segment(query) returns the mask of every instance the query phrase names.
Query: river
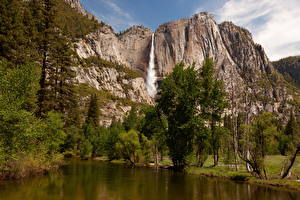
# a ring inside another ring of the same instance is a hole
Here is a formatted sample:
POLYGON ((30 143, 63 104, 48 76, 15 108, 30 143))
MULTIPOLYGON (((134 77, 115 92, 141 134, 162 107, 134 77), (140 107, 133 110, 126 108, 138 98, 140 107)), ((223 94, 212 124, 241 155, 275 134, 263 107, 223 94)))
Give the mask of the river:
POLYGON ((4 182, 0 183, 0 200, 295 200, 300 199, 300 192, 296 192, 255 185, 241 183, 237 183, 232 181, 187 174, 177 173, 167 170, 158 170, 147 168, 134 168, 106 163, 101 161, 73 161, 64 167, 58 172, 54 172, 44 176, 29 178, 17 181, 4 182))

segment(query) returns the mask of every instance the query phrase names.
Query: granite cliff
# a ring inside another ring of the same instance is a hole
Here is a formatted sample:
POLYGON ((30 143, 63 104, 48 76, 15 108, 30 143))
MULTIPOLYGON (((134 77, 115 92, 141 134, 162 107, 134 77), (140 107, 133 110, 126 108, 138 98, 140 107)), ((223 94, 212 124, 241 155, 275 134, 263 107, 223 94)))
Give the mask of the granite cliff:
MULTIPOLYGON (((155 32, 155 61, 156 71, 159 79, 163 79, 167 74, 171 72, 176 63, 183 62, 187 65, 195 64, 199 69, 204 59, 210 57, 215 61, 218 79, 222 79, 231 105, 227 112, 236 114, 241 111, 249 113, 253 115, 263 110, 278 113, 279 117, 284 118, 283 113, 291 108, 291 102, 294 101, 288 85, 281 76, 275 69, 261 46, 253 41, 251 34, 248 30, 237 26, 230 22, 225 22, 217 24, 213 16, 207 13, 199 13, 190 18, 183 19, 173 22, 166 23, 160 26, 155 32)), ((134 102, 147 103, 153 103, 153 99, 146 93, 146 87, 143 80, 146 76, 150 51, 152 31, 146 27, 140 26, 136 26, 132 27, 120 34, 116 34, 110 26, 106 25, 100 28, 96 31, 87 35, 79 40, 76 45, 76 52, 81 59, 87 59, 93 57, 97 57, 126 67, 132 70, 139 72, 142 76, 137 79, 126 80, 126 78, 118 82, 118 71, 108 71, 109 69, 96 70, 95 66, 92 65, 83 70, 77 70, 77 80, 81 83, 85 83, 99 90, 105 90, 120 98, 127 98, 134 102), (130 92, 120 89, 125 82, 131 88, 130 92)))

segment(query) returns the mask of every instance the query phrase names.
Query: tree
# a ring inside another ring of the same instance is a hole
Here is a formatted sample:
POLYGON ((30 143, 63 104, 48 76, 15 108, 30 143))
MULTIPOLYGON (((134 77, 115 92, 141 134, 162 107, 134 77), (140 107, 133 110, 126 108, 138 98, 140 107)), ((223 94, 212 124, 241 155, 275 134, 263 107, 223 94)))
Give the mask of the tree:
POLYGON ((288 154, 288 155, 284 162, 281 173, 281 177, 282 179, 288 176, 291 169, 295 162, 297 155, 300 151, 300 127, 299 123, 292 112, 289 120, 285 128, 285 141, 286 147, 285 145, 284 153, 288 154))
POLYGON ((23 1, 19 0, 0 0, 0 20, 1 24, 0 29, 0 59, 4 59, 10 63, 7 64, 11 67, 14 67, 18 65, 22 65, 26 64, 29 56, 28 53, 28 49, 29 39, 26 34, 26 28, 23 23, 23 8, 22 10, 23 1))
POLYGON ((116 149, 116 145, 115 145, 119 140, 119 135, 121 132, 125 132, 124 128, 120 122, 115 122, 117 121, 113 120, 111 125, 109 128, 109 133, 107 138, 105 144, 104 148, 109 160, 117 159, 118 157, 117 151, 116 149))
POLYGON ((135 165, 135 163, 139 162, 139 155, 141 152, 141 145, 139 139, 139 134, 138 132, 134 130, 129 130, 131 131, 121 133, 119 136, 119 140, 116 144, 116 149, 123 158, 128 161, 133 165, 135 165))
POLYGON ((221 122, 222 118, 221 116, 228 104, 225 98, 226 94, 223 89, 223 85, 221 81, 217 80, 215 76, 214 64, 212 59, 209 58, 204 61, 200 74, 201 74, 201 86, 200 101, 201 115, 209 124, 211 135, 211 146, 214 157, 214 166, 218 165, 219 155, 219 150, 220 136, 222 135, 217 134, 216 129, 217 123, 221 122))
POLYGON ((90 98, 90 102, 89 106, 86 120, 86 124, 90 124, 89 123, 93 124, 93 126, 97 127, 99 124, 99 111, 97 95, 96 94, 92 94, 90 98))
POLYGON ((165 132, 166 134, 166 142, 169 149, 170 156, 172 159, 175 169, 183 170, 187 163, 186 159, 193 149, 193 141, 195 133, 194 120, 198 115, 200 92, 200 78, 194 66, 188 67, 184 70, 184 65, 181 63, 176 65, 172 73, 167 76, 162 82, 161 89, 158 95, 158 109, 166 118, 167 123, 165 132))
POLYGON ((6 161, 10 158, 12 158, 21 150, 27 149, 28 140, 27 136, 31 136, 30 129, 36 131, 34 128, 36 124, 34 118, 29 111, 34 105, 35 94, 38 89, 38 81, 39 71, 35 65, 22 66, 14 68, 9 68, 6 62, 0 61, 0 134, 1 142, 4 147, 3 151, 4 151, 6 161))
POLYGON ((209 128, 205 126, 205 122, 203 119, 199 118, 194 121, 193 121, 195 129, 195 139, 194 141, 195 145, 195 149, 197 162, 197 166, 202 167, 203 167, 204 164, 208 157, 210 146, 209 142, 210 140, 211 133, 209 128))
POLYGON ((0 165, 1 169, 5 168, 10 170, 14 167, 22 167, 26 168, 26 159, 34 160, 36 165, 47 168, 47 166, 51 165, 58 160, 60 154, 61 146, 64 141, 64 137, 65 135, 63 129, 64 124, 61 119, 61 115, 54 113, 49 113, 47 118, 44 120, 39 119, 34 116, 32 112, 29 112, 34 105, 34 101, 39 84, 38 85, 38 80, 40 72, 34 64, 12 68, 8 68, 6 63, 0 62, 0 127, 1 161, 0 165))
POLYGON ((52 155, 59 153, 61 150, 61 148, 64 143, 66 135, 64 131, 63 132, 64 123, 62 120, 62 115, 59 113, 53 112, 49 112, 47 115, 47 125, 46 130, 48 138, 47 139, 48 142, 47 143, 48 154, 52 155))
POLYGON ((156 164, 158 164, 159 157, 159 153, 160 153, 161 161, 163 157, 163 153, 166 148, 165 127, 165 122, 164 118, 159 111, 156 106, 149 106, 148 108, 143 111, 145 115, 142 121, 141 122, 141 133, 151 140, 153 145, 154 151, 154 159, 156 164))
POLYGON ((92 153, 93 147, 89 140, 84 138, 80 145, 80 155, 82 159, 86 159, 92 156, 92 153))
POLYGON ((39 111, 37 112, 38 116, 44 116, 48 111, 54 110, 65 114, 69 110, 73 107, 74 91, 73 79, 75 75, 73 70, 75 54, 72 48, 71 41, 67 38, 59 27, 60 25, 56 19, 60 17, 58 13, 59 5, 59 1, 55 0, 36 0, 35 3, 39 5, 33 8, 38 10, 36 15, 40 16, 41 20, 37 22, 38 35, 37 38, 39 46, 37 48, 40 54, 41 71, 42 71, 40 82, 39 101, 39 111))
POLYGON ((138 123, 139 125, 139 120, 140 120, 138 116, 137 110, 135 106, 133 106, 130 111, 128 115, 124 120, 123 125, 126 131, 129 131, 131 129, 137 129, 138 123))
POLYGON ((278 134, 277 121, 271 113, 267 112, 263 112, 257 116, 254 120, 251 126, 244 126, 245 132, 244 130, 239 141, 239 146, 242 146, 248 143, 248 152, 246 152, 239 149, 240 158, 250 165, 254 173, 260 178, 267 179, 267 173, 264 161, 268 151, 270 145, 274 139, 278 134), (245 133, 249 133, 246 135, 245 133), (246 154, 249 153, 251 155, 246 154))

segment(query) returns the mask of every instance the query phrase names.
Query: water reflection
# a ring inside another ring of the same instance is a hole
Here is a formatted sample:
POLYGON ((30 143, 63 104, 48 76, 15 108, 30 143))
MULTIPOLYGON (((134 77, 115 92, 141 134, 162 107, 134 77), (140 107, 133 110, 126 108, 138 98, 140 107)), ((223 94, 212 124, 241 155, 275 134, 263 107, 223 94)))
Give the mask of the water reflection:
POLYGON ((141 168, 134 168, 108 164, 96 161, 75 161, 62 169, 61 173, 53 173, 47 176, 32 178, 17 182, 0 183, 0 200, 40 200, 72 200, 169 200, 259 200, 289 200, 300 199, 300 193, 280 190, 276 190, 272 188, 253 185, 237 183, 219 179, 175 173, 165 170, 157 170, 141 168))

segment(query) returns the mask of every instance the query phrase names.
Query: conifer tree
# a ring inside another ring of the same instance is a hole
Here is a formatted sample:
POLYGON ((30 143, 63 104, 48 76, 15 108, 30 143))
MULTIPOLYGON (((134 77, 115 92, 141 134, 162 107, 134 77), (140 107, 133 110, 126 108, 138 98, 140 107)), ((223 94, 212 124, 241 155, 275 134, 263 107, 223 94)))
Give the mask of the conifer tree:
POLYGON ((97 100, 97 96, 96 94, 92 94, 90 98, 90 102, 89 106, 86 120, 86 124, 91 124, 96 127, 97 126, 99 125, 99 109, 97 100))
POLYGON ((71 47, 71 43, 60 29, 56 19, 58 16, 58 0, 34 0, 41 6, 35 6, 36 12, 35 10, 36 15, 41 15, 41 21, 36 25, 39 33, 40 46, 38 48, 41 54, 41 69, 42 73, 40 81, 39 102, 39 110, 38 115, 42 116, 49 111, 54 110, 64 113, 72 107, 72 99, 74 98, 73 83, 74 73, 72 69, 74 65, 74 53, 71 47))
POLYGON ((26 64, 27 59, 28 55, 28 48, 27 46, 29 43, 28 37, 26 37, 25 27, 23 23, 23 1, 19 0, 0 0, 0 20, 1 24, 0 29, 0 59, 5 59, 8 61, 9 67, 26 64))

